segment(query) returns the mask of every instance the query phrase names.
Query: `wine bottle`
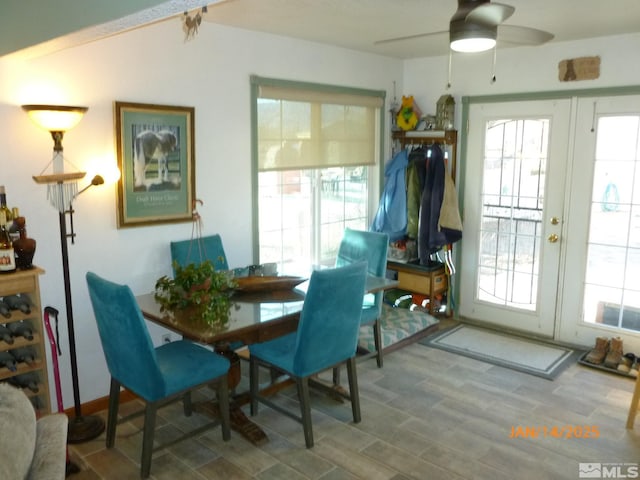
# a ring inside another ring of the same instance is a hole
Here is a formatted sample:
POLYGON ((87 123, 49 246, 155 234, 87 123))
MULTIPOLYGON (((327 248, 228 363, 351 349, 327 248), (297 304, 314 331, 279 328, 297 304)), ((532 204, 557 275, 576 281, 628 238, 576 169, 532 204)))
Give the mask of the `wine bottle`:
POLYGON ((5 343, 9 344, 13 344, 14 343, 14 339, 9 329, 4 325, 0 324, 0 339, 2 339, 5 343))
POLYGON ((27 340, 31 341, 34 337, 33 332, 31 325, 28 321, 21 321, 17 322, 13 322, 8 324, 8 328, 14 338, 23 337, 27 340))
MULTIPOLYGON (((9 235, 13 243, 20 238, 19 226, 17 223, 19 216, 19 211, 18 207, 14 207, 11 209, 12 213, 13 220, 10 227, 8 227, 9 235)), ((19 269, 20 267, 18 264, 17 266, 19 269)), ((15 244, 14 247, 15 250, 15 244)))
POLYGON ((8 231, 13 222, 13 215, 11 210, 7 207, 6 193, 5 186, 0 184, 0 212, 5 212, 5 219, 3 224, 8 231))
POLYGON ((6 213, 0 209, 0 273, 7 273, 14 272, 16 269, 14 249, 6 227, 6 213))
POLYGON ((2 351, 4 352, 0 352, 0 367, 4 367, 8 369, 13 372, 17 371, 17 366, 15 358, 7 351, 2 351))
POLYGON ((13 357, 17 363, 23 362, 29 365, 34 365, 36 357, 35 350, 31 347, 21 347, 8 351, 13 357))
POLYGON ((19 310, 22 312, 27 314, 31 313, 31 302, 27 296, 19 295, 8 295, 3 298, 4 303, 8 305, 10 309, 15 310, 19 310))
POLYGON ((0 300, 0 314, 1 314, 6 318, 10 318, 11 316, 10 307, 2 300, 0 300))
POLYGON ((23 374, 17 375, 8 379, 9 383, 22 389, 27 388, 33 392, 38 394, 39 388, 38 383, 39 383, 37 375, 32 372, 23 374))

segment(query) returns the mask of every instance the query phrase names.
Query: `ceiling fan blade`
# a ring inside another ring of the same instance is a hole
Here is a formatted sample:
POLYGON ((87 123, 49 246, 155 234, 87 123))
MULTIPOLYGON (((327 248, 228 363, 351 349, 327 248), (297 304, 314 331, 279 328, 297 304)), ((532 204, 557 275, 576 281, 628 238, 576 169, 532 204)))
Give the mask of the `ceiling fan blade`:
POLYGON ((500 43, 507 43, 517 45, 541 45, 553 39, 554 35, 548 32, 528 27, 509 25, 499 25, 497 33, 497 41, 500 43))
POLYGON ((435 32, 415 34, 401 37, 397 37, 388 39, 380 40, 374 42, 374 45, 381 45, 391 43, 428 37, 433 36, 448 36, 449 32, 447 31, 438 31, 440 32, 435 32))
POLYGON ((515 8, 509 5, 494 3, 485 3, 474 8, 465 16, 465 21, 470 22, 488 27, 493 27, 500 24, 513 15, 515 8))

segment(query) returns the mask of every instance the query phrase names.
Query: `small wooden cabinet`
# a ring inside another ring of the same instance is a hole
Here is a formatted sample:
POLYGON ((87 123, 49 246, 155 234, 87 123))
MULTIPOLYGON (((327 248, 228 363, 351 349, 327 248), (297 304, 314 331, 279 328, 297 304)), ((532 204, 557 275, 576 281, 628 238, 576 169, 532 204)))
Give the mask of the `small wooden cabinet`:
POLYGON ((387 261, 387 270, 393 271, 397 273, 397 279, 399 283, 398 288, 414 293, 426 296, 429 300, 429 310, 431 314, 435 314, 439 312, 440 305, 446 305, 435 301, 437 297, 446 294, 448 287, 448 279, 444 265, 433 267, 426 267, 415 264, 399 262, 387 261))
POLYGON ((0 315, 0 323, 8 326, 13 322, 27 321, 33 330, 33 340, 28 340, 23 337, 14 338, 13 345, 0 339, 0 352, 8 352, 23 347, 28 347, 34 352, 35 360, 31 365, 24 362, 19 362, 15 372, 4 366, 0 368, 0 381, 9 382, 13 377, 24 378, 19 376, 26 374, 38 382, 30 388, 22 388, 30 399, 38 415, 50 413, 50 402, 47 366, 45 351, 46 335, 43 322, 39 285, 39 276, 45 271, 35 266, 28 270, 19 270, 13 273, 0 275, 0 297, 17 294, 28 297, 30 301, 30 313, 24 313, 19 310, 10 310, 10 318, 0 315))

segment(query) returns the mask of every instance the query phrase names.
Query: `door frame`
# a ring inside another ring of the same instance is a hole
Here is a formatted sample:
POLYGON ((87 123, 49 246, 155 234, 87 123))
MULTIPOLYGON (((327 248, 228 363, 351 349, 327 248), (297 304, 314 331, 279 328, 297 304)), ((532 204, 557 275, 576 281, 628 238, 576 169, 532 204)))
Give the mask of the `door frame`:
MULTIPOLYGON (((517 101, 570 100, 575 104, 577 98, 590 97, 608 97, 640 94, 640 85, 629 85, 631 86, 610 87, 583 89, 574 89, 532 92, 511 93, 492 95, 464 96, 460 99, 462 104, 459 153, 460 162, 466 162, 468 150, 469 116, 471 104, 518 102, 517 101)), ((465 214, 464 196, 466 183, 466 168, 463 168, 464 163, 459 163, 456 182, 458 189, 458 199, 461 216, 464 222, 465 214)), ((575 108, 572 108, 568 156, 569 160, 565 182, 569 183, 571 178, 574 152, 575 126, 575 108)), ((454 318, 459 316, 460 289, 459 280, 453 277, 451 290, 454 300, 454 318)), ((565 276, 564 266, 566 254, 564 250, 565 246, 563 242, 560 257, 560 269, 558 279, 560 289, 565 276)), ((461 256, 459 252, 454 255, 454 259, 457 275, 461 272, 461 256)), ((555 314, 557 319, 560 315, 562 310, 561 292, 559 291, 555 314)), ((560 322, 556 321, 555 326, 554 339, 559 334, 560 322)), ((565 204, 563 214, 566 219, 568 204, 568 198, 565 204)), ((465 236, 463 231, 462 243, 465 236)))

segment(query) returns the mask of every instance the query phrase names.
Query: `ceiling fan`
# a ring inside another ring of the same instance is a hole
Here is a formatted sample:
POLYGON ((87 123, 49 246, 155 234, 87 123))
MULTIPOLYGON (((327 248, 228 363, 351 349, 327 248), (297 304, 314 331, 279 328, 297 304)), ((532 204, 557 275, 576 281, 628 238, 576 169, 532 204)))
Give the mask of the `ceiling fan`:
POLYGON ((554 34, 533 28, 521 26, 503 25, 503 22, 513 15, 515 8, 509 5, 497 3, 492 3, 488 0, 458 0, 458 9, 451 18, 448 31, 443 31, 417 34, 378 41, 374 44, 382 44, 425 37, 449 35, 451 50, 461 52, 479 52, 491 49, 496 45, 496 41, 502 44, 523 45, 539 45, 547 42, 554 38, 554 34))

